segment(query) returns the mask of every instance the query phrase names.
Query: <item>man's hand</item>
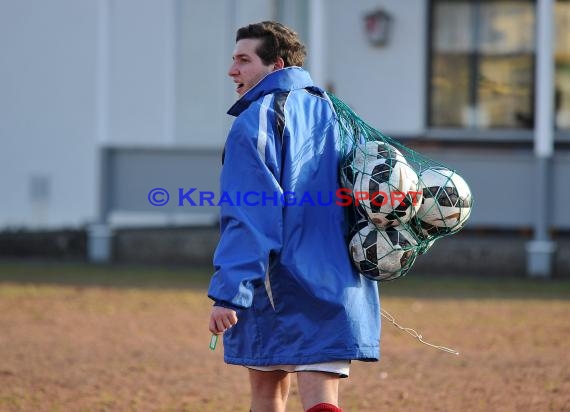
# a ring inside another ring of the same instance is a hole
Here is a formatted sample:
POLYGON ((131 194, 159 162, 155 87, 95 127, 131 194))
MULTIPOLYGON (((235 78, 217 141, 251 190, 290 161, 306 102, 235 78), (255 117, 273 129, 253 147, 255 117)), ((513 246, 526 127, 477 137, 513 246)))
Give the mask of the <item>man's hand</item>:
POLYGON ((210 332, 217 335, 223 333, 237 323, 238 319, 235 311, 231 309, 218 306, 213 306, 211 312, 209 324, 209 328, 210 332))

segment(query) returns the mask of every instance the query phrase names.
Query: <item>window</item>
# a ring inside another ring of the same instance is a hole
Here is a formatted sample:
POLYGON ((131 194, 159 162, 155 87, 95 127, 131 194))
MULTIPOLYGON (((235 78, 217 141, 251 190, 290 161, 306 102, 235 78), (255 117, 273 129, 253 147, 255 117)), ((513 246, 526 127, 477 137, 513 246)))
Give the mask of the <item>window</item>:
POLYGON ((563 1, 559 0, 556 4, 555 9, 556 22, 555 29, 555 112, 556 128, 561 129, 570 130, 570 0, 563 1))
POLYGON ((533 127, 533 95, 535 10, 533 1, 449 0, 434 0, 432 4, 431 63, 429 126, 434 127, 453 127, 482 129, 497 128, 524 129, 533 127))

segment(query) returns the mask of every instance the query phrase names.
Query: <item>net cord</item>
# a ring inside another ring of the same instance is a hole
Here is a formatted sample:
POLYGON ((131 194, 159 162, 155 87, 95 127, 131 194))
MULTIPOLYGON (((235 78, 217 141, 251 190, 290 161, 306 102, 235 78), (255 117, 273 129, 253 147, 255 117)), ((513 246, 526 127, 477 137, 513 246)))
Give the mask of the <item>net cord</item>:
POLYGON ((439 350, 455 355, 459 355, 459 352, 453 349, 443 346, 433 344, 428 342, 424 340, 423 336, 415 331, 414 329, 401 326, 390 313, 385 310, 386 309, 381 309, 381 316, 388 320, 395 326, 399 329, 409 334, 417 339, 421 343, 439 350))

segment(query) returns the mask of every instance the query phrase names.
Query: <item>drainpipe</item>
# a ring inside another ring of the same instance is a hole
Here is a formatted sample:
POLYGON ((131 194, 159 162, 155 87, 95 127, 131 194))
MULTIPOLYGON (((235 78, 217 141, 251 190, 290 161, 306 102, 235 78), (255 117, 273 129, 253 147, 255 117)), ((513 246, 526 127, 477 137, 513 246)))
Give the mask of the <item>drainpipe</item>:
POLYGON ((324 88, 326 85, 325 61, 326 57, 325 16, 325 7, 322 0, 309 0, 308 39, 309 50, 308 55, 308 63, 311 76, 316 85, 324 88))
POLYGON ((102 0, 98 1, 97 32, 97 109, 96 116, 97 124, 97 178, 96 195, 98 200, 97 211, 97 219, 87 226, 87 261, 94 263, 106 263, 111 261, 112 249, 112 231, 107 221, 108 213, 108 206, 109 186, 107 185, 109 172, 107 169, 108 165, 108 156, 104 147, 109 141, 109 88, 110 22, 111 5, 109 0, 102 0))
POLYGON ((536 75, 536 84, 535 93, 536 97, 535 112, 534 148, 535 162, 535 183, 533 187, 536 191, 533 195, 532 201, 536 212, 534 219, 534 235, 532 241, 527 243, 527 273, 529 277, 550 278, 552 271, 552 262, 556 244, 551 238, 549 233, 552 211, 551 207, 552 179, 553 170, 552 165, 553 151, 554 117, 554 52, 553 48, 554 38, 554 0, 538 0, 537 5, 536 75))

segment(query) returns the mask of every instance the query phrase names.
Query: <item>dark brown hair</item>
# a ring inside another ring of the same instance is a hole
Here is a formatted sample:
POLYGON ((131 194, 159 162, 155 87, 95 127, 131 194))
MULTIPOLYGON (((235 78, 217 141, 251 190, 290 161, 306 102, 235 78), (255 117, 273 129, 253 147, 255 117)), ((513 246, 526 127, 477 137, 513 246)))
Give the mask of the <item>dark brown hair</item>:
POLYGON ((256 52, 265 65, 273 63, 280 57, 284 60, 284 67, 295 66, 303 66, 306 53, 305 47, 301 42, 297 33, 284 25, 280 23, 272 21, 265 21, 248 25, 237 30, 236 38, 236 42, 242 39, 263 39, 256 52))

